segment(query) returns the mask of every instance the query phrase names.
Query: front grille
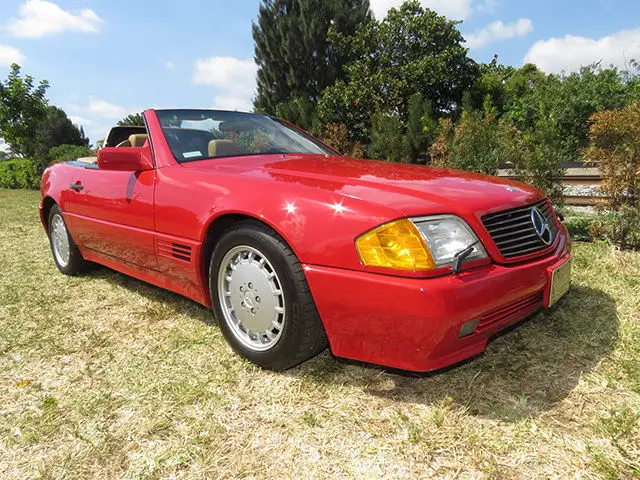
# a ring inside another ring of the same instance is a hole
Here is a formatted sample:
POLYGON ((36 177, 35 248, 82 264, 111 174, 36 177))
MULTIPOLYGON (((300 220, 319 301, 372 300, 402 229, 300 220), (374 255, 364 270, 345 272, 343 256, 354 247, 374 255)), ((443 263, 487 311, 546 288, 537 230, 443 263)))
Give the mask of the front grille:
POLYGON ((517 208, 481 217, 484 225, 502 256, 506 258, 512 258, 548 249, 549 245, 542 240, 536 231, 531 216, 532 207, 537 207, 546 219, 552 236, 552 244, 558 230, 551 205, 546 199, 535 204, 517 208))
POLYGON ((538 309, 543 306, 543 290, 522 298, 512 303, 486 314, 482 316, 475 333, 481 333, 496 325, 502 324, 507 325, 514 321, 523 319, 538 309))

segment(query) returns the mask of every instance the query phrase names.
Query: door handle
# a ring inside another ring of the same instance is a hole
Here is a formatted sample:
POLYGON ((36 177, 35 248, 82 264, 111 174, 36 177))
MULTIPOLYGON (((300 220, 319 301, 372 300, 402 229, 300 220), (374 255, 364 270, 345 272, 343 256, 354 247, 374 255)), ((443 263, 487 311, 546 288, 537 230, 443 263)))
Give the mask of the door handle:
POLYGON ((70 187, 72 190, 77 191, 81 191, 84 187, 83 185, 79 184, 71 184, 70 187))

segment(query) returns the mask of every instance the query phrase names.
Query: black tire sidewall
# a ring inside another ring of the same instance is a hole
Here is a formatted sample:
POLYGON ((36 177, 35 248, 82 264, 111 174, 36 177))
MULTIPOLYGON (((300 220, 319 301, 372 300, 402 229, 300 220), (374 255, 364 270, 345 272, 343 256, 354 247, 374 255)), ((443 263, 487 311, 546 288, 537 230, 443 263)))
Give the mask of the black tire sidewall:
POLYGON ((54 261, 57 267, 63 274, 70 275, 76 275, 84 270, 85 262, 70 234, 63 214, 60 208, 56 205, 54 205, 49 212, 48 225, 49 242, 54 261), (70 253, 67 265, 63 266, 59 263, 54 252, 53 238, 52 233, 52 223, 53 217, 57 214, 60 216, 65 224, 65 228, 68 239, 70 253))
POLYGON ((288 358, 295 355, 298 349, 299 340, 304 333, 304 325, 300 316, 302 296, 306 292, 301 292, 293 280, 295 275, 294 268, 301 268, 297 259, 291 250, 284 242, 261 229, 253 228, 250 224, 230 231, 221 238, 214 251, 210 265, 209 273, 210 291, 213 309, 221 330, 227 340, 235 351, 249 360, 265 368, 278 370, 284 368, 288 358), (271 349, 264 351, 251 350, 240 342, 235 336, 223 315, 218 292, 218 273, 223 259, 229 250, 239 245, 245 245, 256 249, 265 255, 277 273, 285 299, 285 322, 282 334, 278 341, 271 349))

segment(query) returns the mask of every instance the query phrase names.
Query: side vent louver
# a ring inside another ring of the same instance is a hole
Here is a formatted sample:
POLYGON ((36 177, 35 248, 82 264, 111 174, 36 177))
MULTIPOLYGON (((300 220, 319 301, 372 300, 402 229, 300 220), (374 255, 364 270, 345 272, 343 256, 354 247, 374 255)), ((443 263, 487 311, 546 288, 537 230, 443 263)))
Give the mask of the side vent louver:
POLYGON ((183 244, 172 242, 162 241, 158 241, 158 254, 162 256, 171 258, 187 262, 191 262, 192 247, 183 244))

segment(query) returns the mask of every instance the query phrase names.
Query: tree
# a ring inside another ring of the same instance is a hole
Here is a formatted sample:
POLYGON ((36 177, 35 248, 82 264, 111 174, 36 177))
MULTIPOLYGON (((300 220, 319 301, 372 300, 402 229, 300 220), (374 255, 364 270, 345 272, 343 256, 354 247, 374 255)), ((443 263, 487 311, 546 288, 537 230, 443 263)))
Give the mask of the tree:
POLYGON ((534 136, 541 123, 551 120, 557 133, 557 139, 552 142, 559 149, 552 154, 564 160, 579 160, 582 151, 588 144, 588 120, 594 113, 609 109, 619 109, 629 104, 636 94, 640 82, 637 76, 626 72, 621 72, 614 68, 603 69, 597 64, 585 67, 569 75, 546 75, 533 65, 528 64, 515 71, 504 83, 504 109, 507 120, 523 132, 534 136))
POLYGON ((366 23, 371 19, 368 0, 263 0, 259 10, 258 21, 253 24, 253 36, 255 43, 255 60, 258 66, 257 79, 257 96, 254 103, 257 110, 269 114, 275 114, 279 105, 287 102, 292 98, 299 98, 314 104, 322 90, 341 77, 344 61, 341 51, 334 50, 327 39, 330 28, 343 35, 353 35, 360 24, 366 23))
POLYGON ((372 123, 371 141, 368 151, 369 158, 382 159, 398 162, 405 160, 407 157, 403 141, 403 126, 401 120, 396 116, 379 111, 373 116, 372 123))
POLYGON ((144 126, 144 120, 142 114, 137 113, 135 114, 130 114, 125 117, 119 121, 118 120, 117 126, 144 126))
POLYGON ((485 98, 490 95, 497 114, 500 117, 504 112, 508 102, 506 88, 506 84, 517 70, 514 67, 502 65, 498 63, 498 57, 497 54, 489 64, 479 64, 478 69, 479 75, 470 90, 466 95, 463 105, 463 109, 482 109, 485 98))
POLYGON ((407 160, 412 163, 425 163, 428 155, 428 149, 435 139, 435 134, 437 131, 437 123, 433 117, 433 112, 430 103, 424 100, 420 94, 416 93, 410 98, 406 132, 404 136, 404 149, 407 156, 407 160))
POLYGON ((364 158, 365 154, 365 148, 363 144, 354 141, 349 138, 346 126, 331 124, 326 127, 323 139, 324 142, 345 155, 352 158, 364 158))
POLYGON ((464 92, 470 89, 477 72, 477 65, 469 58, 456 22, 450 21, 430 10, 422 8, 416 0, 404 4, 398 9, 391 9, 382 22, 373 21, 360 28, 354 37, 334 36, 333 42, 342 49, 350 52, 351 62, 345 67, 347 81, 337 82, 324 91, 318 105, 318 113, 322 123, 345 124, 356 139, 366 141, 371 127, 371 112, 381 111, 397 116, 405 127, 409 114, 409 101, 416 92, 430 103, 435 117, 447 116, 458 109, 464 92))
POLYGON ((601 191, 610 198, 605 206, 613 212, 613 222, 604 228, 605 232, 612 240, 623 248, 640 248, 640 101, 635 101, 624 109, 603 111, 592 115, 590 125, 590 144, 584 153, 584 159, 591 164, 597 164, 602 174, 601 191))
POLYGON ((74 125, 63 110, 55 106, 48 106, 46 117, 37 124, 35 152, 36 156, 40 159, 38 163, 41 170, 45 168, 48 163, 47 154, 53 148, 62 145, 73 145, 77 146, 88 147, 89 139, 85 137, 83 129, 74 125))
POLYGON ((46 80, 42 80, 36 88, 34 84, 34 78, 28 75, 21 77, 21 67, 14 63, 6 80, 0 84, 0 135, 10 147, 14 154, 26 156, 33 156, 36 152, 36 140, 38 126, 41 120, 45 119, 47 114, 47 101, 45 94, 49 84, 46 80))

